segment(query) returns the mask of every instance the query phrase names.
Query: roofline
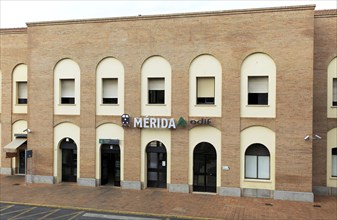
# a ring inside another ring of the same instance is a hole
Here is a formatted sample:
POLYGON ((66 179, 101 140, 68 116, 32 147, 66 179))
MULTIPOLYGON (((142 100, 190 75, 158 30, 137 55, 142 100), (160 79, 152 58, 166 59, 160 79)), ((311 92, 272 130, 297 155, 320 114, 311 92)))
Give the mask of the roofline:
POLYGON ((230 15, 243 14, 260 13, 286 11, 315 10, 316 5, 313 4, 309 5, 284 6, 279 7, 257 8, 231 10, 213 11, 200 12, 180 13, 167 14, 147 15, 130 16, 120 17, 97 18, 89 19, 82 19, 62 20, 50 21, 32 22, 28 22, 25 24, 29 27, 39 26, 58 25, 76 24, 87 23, 96 23, 113 22, 130 21, 145 20, 166 19, 179 18, 194 17, 215 16, 230 15))
POLYGON ((337 9, 328 9, 324 10, 319 10, 315 11, 314 17, 317 18, 335 17, 337 17, 337 9))
POLYGON ((0 35, 3 34, 27 34, 27 28, 0 28, 0 35))

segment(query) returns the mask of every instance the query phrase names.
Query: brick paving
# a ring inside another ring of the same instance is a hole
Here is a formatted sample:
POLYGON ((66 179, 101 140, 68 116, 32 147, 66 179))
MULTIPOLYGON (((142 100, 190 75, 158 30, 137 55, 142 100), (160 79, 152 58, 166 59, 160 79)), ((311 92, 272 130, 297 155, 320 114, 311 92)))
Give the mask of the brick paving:
POLYGON ((86 209, 103 211, 107 210, 119 213, 155 214, 156 215, 198 218, 223 219, 314 219, 337 219, 337 196, 315 196, 315 203, 286 201, 261 198, 235 197, 226 197, 217 195, 192 193, 188 194, 180 193, 170 193, 165 190, 161 189, 129 190, 117 188, 109 186, 89 187, 79 186, 73 183, 45 184, 25 184, 23 176, 10 176, 0 175, 0 202, 11 202, 23 204, 32 204, 36 205, 86 209))

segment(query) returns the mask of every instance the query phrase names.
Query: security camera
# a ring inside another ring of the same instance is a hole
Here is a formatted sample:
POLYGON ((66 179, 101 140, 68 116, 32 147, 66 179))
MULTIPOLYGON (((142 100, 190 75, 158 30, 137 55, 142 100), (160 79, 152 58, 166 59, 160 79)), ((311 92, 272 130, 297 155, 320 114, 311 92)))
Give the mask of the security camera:
POLYGON ((26 132, 31 133, 31 131, 28 127, 27 129, 23 130, 23 132, 26 132))
POLYGON ((310 136, 308 135, 304 137, 304 140, 309 140, 310 138, 310 136))

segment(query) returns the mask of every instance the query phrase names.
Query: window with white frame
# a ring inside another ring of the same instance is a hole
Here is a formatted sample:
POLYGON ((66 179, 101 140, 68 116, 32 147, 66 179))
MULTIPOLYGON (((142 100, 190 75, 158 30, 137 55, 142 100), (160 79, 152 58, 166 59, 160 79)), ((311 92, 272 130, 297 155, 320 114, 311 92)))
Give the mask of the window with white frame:
POLYGON ((75 104, 75 80, 73 79, 60 79, 61 91, 61 104, 75 104))
POLYGON ((332 106, 337 106, 337 78, 333 78, 333 93, 332 106))
POLYGON ((248 105, 268 105, 268 76, 248 76, 248 105))
POLYGON ((197 104, 214 104, 215 102, 215 77, 198 77, 196 78, 197 82, 197 104))
POLYGON ((245 156, 245 178, 248 179, 261 179, 266 180, 270 179, 270 155, 269 151, 264 145, 260 144, 252 144, 246 149, 245 156))
POLYGON ((118 79, 116 78, 102 78, 102 88, 103 92, 102 97, 102 104, 118 104, 118 79))
POLYGON ((337 148, 332 148, 332 166, 331 173, 332 177, 337 177, 337 148))
POLYGON ((17 82, 17 104, 27 104, 27 82, 17 82))
POLYGON ((165 79, 163 78, 148 78, 148 104, 165 104, 165 79))

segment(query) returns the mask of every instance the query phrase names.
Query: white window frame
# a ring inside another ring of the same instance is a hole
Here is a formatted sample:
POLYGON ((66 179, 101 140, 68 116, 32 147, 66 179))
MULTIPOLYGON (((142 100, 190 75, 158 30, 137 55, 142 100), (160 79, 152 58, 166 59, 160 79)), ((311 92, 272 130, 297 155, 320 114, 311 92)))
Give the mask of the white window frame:
POLYGON ((75 84, 75 79, 60 79, 60 105, 69 105, 76 104, 75 84), (63 101, 63 99, 67 100, 70 102, 63 101), (68 87, 71 86, 72 88, 68 87), (67 91, 64 90, 67 89, 67 91), (66 86, 67 88, 64 87, 66 86), (63 94, 66 93, 68 94, 63 94))
POLYGON ((118 103, 118 78, 102 78, 102 99, 101 101, 103 105, 119 104, 118 103))
POLYGON ((20 105, 27 105, 28 101, 28 86, 26 81, 17 81, 17 104, 20 105))
POLYGON ((196 104, 199 105, 214 105, 215 103, 215 77, 196 77, 196 85, 197 89, 196 96, 196 104))

